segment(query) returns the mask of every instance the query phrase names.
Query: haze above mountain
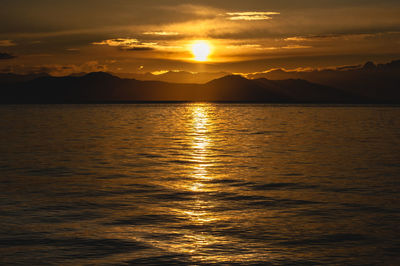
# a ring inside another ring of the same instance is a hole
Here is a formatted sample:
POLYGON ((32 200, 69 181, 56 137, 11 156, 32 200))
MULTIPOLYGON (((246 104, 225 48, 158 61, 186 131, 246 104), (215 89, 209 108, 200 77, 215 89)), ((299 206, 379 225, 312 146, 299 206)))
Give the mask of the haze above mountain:
POLYGON ((169 82, 174 83, 195 83, 202 84, 221 77, 231 74, 227 72, 198 72, 194 73, 185 71, 166 71, 159 74, 149 73, 151 72, 143 73, 110 73, 113 75, 123 78, 142 80, 159 81, 169 82))

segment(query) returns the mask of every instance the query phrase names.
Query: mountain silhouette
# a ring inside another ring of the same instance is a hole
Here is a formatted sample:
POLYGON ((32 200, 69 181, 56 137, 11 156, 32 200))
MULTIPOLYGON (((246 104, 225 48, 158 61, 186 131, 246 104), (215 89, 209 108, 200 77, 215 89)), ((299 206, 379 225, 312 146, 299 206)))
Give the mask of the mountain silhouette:
POLYGON ((247 76, 252 79, 264 78, 272 80, 300 79, 338 89, 344 92, 352 95, 356 95, 366 101, 373 102, 400 103, 400 60, 396 60, 386 64, 376 64, 372 62, 368 62, 363 65, 355 66, 347 66, 334 69, 328 69, 308 71, 286 71, 281 69, 277 69, 266 73, 259 73, 247 76))
MULTIPOLYGON (((83 75, 75 75, 63 77, 54 77, 43 74, 22 76, 24 75, 4 74, 0 75, 1 103, 98 103, 131 102, 189 101, 247 102, 292 103, 400 103, 398 83, 393 83, 392 76, 393 69, 400 69, 397 61, 384 65, 376 65, 372 63, 368 63, 355 69, 323 71, 316 73, 307 73, 308 75, 315 74, 320 77, 325 75, 330 77, 335 73, 340 72, 340 82, 348 81, 344 87, 327 85, 321 82, 322 85, 302 79, 296 78, 277 80, 267 79, 263 77, 250 79, 235 75, 228 75, 203 84, 187 83, 171 83, 160 81, 145 81, 121 78, 106 72, 96 72, 83 75), (361 91, 354 84, 367 82, 364 80, 360 81, 355 77, 358 72, 360 78, 365 79, 378 88, 373 96, 367 88, 361 91), (381 80, 375 80, 373 73, 378 73, 379 78, 386 73, 389 81, 381 80), (365 72, 369 72, 372 77, 365 77, 365 72), (386 84, 384 90, 378 84, 386 84), (345 80, 346 74, 352 77, 345 80)), ((289 72, 278 70, 281 75, 285 75, 289 72)))
POLYGON ((41 77, 49 77, 50 75, 46 73, 38 73, 32 74, 22 75, 11 73, 0 73, 0 85, 6 83, 14 83, 19 82, 28 81, 41 77))
POLYGON ((340 102, 344 103, 351 102, 356 102, 362 100, 362 99, 348 92, 344 92, 344 91, 327 86, 317 84, 309 82, 305 80, 299 79, 275 80, 270 80, 263 78, 254 80, 257 82, 262 84, 264 88, 267 88, 271 91, 273 91, 277 94, 279 94, 289 101, 296 102, 340 102))

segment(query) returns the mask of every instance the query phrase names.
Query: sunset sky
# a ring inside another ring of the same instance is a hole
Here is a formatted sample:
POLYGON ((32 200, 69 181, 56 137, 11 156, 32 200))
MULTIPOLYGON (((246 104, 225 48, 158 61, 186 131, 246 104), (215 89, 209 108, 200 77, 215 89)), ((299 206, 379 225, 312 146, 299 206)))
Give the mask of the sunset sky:
POLYGON ((180 70, 196 72, 212 72, 223 71, 237 73, 248 73, 277 68, 317 68, 358 64, 368 61, 385 62, 400 58, 400 0, 320 0, 316 1, 276 0, 183 1, 165 0, 134 1, 130 0, 61 0, 57 1, 43 0, 3 0, 0 12, 0 72, 30 73, 35 72, 46 72, 56 75, 67 75, 73 73, 97 71, 128 73, 161 72, 171 70, 180 70), (210 51, 202 60, 196 60, 192 47, 199 41, 206 43, 210 51))

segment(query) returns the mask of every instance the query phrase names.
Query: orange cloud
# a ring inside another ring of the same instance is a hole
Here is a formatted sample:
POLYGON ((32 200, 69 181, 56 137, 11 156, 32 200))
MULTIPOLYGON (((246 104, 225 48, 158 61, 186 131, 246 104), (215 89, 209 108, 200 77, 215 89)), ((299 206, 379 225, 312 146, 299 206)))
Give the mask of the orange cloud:
POLYGON ((11 40, 0 40, 0 47, 7 47, 16 46, 16 44, 11 40))
POLYGON ((146 32, 141 33, 145 35, 149 35, 166 36, 175 36, 180 34, 178 32, 174 32, 160 31, 149 31, 147 32, 146 32))
POLYGON ((252 49, 250 48, 259 48, 262 46, 259 44, 238 44, 234 45, 230 45, 225 47, 229 49, 235 49, 248 48, 252 49))
POLYGON ((100 42, 95 42, 91 44, 98 45, 106 45, 114 47, 128 47, 133 46, 138 44, 140 42, 136 39, 124 38, 118 38, 114 39, 104 40, 100 42))
POLYGON ((288 37, 290 38, 285 38, 284 41, 306 41, 307 39, 308 38, 300 37, 288 37))
POLYGON ((312 46, 296 45, 288 45, 281 48, 286 49, 303 49, 312 48, 312 46))
POLYGON ((273 14, 274 15, 278 15, 281 13, 277 12, 227 12, 226 15, 227 15, 229 20, 238 20, 251 21, 268 20, 272 19, 273 14))
POLYGON ((98 45, 105 45, 113 47, 117 47, 121 49, 121 50, 136 51, 144 51, 153 50, 157 47, 157 43, 152 42, 148 43, 140 42, 139 40, 130 38, 115 38, 117 39, 112 39, 104 40, 100 42, 95 42, 91 44, 98 45))

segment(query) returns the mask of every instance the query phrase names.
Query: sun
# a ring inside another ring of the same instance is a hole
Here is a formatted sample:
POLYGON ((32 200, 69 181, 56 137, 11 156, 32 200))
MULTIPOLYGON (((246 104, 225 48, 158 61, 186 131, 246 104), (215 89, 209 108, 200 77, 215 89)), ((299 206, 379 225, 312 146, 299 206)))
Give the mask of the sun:
POLYGON ((191 49, 195 61, 203 62, 208 60, 208 57, 211 53, 211 45, 206 41, 196 41, 192 44, 191 49))

